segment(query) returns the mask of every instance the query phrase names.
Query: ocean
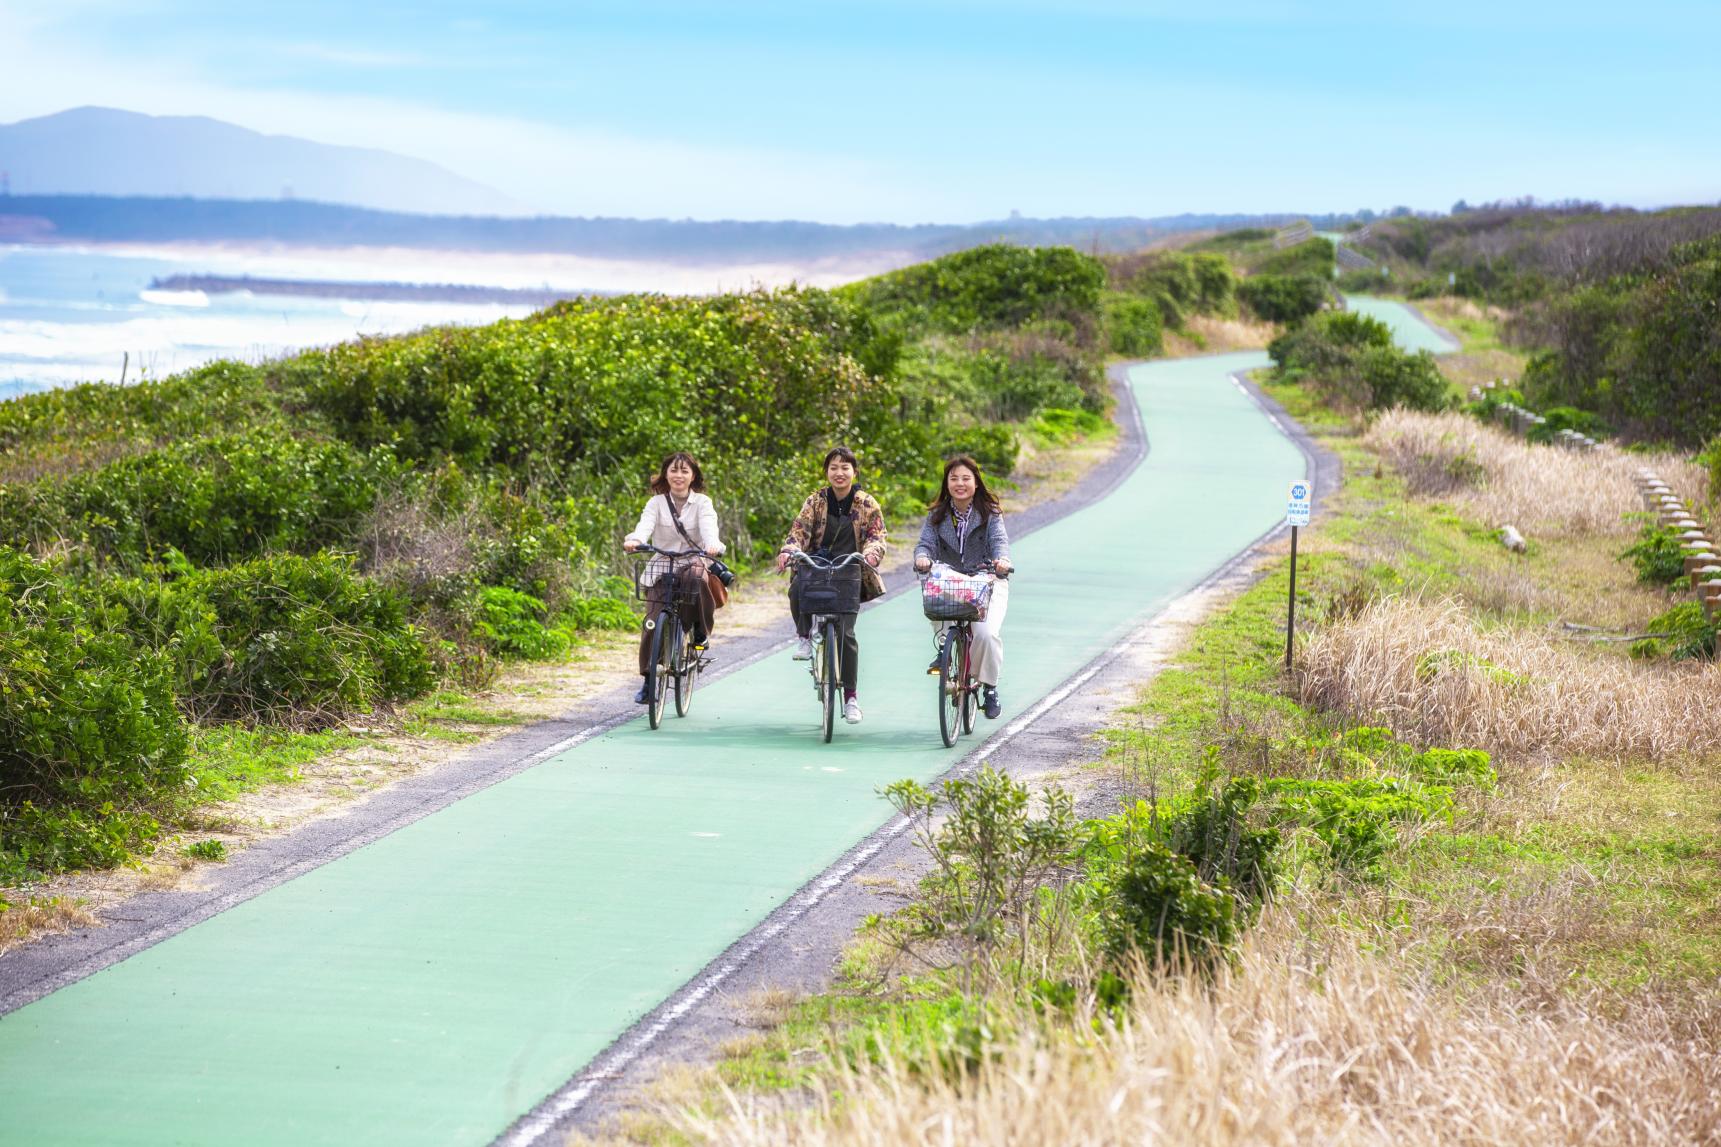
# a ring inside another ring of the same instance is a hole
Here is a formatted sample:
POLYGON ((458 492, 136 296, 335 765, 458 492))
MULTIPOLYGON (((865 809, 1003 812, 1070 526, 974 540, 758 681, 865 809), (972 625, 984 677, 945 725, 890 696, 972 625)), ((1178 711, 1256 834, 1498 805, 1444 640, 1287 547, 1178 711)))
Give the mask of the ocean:
POLYGON ((85 381, 134 381, 167 376, 224 357, 253 363, 304 348, 329 345, 364 335, 401 333, 433 324, 477 324, 531 312, 530 305, 382 301, 150 290, 151 281, 177 273, 354 281, 458 281, 451 275, 410 280, 402 272, 434 273, 434 268, 404 267, 397 262, 368 265, 362 260, 297 256, 287 259, 234 252, 122 253, 91 249, 0 246, 0 398, 85 381))
POLYGON ((504 255, 369 248, 248 250, 214 246, 145 248, 0 245, 0 398, 82 382, 162 378, 220 358, 256 362, 361 336, 404 333, 430 325, 486 323, 535 311, 530 303, 398 301, 220 292, 151 290, 151 282, 174 275, 360 283, 452 284, 579 293, 651 292, 693 294, 790 283, 827 287, 883 271, 905 261, 900 253, 884 252, 799 264, 758 262, 719 266, 603 259, 569 255, 504 255))

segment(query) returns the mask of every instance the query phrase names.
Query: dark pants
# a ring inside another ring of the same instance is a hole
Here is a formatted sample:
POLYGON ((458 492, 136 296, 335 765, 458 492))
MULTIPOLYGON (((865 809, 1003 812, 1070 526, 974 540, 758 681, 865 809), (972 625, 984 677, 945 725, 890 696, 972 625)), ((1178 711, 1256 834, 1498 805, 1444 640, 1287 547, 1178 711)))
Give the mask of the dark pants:
MULTIPOLYGON (((852 693, 858 690, 858 641, 855 633, 856 613, 830 615, 840 634, 840 654, 842 683, 845 693, 852 693)), ((812 618, 802 610, 800 602, 800 578, 791 579, 789 594, 791 612, 797 636, 807 637, 811 635, 812 618)))
MULTIPOLYGON (((674 599, 681 602, 679 611, 682 624, 691 630, 696 640, 709 637, 713 630, 715 607, 703 565, 695 563, 675 570, 673 583, 666 574, 647 588, 646 609, 648 618, 654 618, 671 605, 671 585, 677 585, 674 599)), ((650 666, 652 631, 641 627, 638 658, 640 675, 645 676, 650 666)))

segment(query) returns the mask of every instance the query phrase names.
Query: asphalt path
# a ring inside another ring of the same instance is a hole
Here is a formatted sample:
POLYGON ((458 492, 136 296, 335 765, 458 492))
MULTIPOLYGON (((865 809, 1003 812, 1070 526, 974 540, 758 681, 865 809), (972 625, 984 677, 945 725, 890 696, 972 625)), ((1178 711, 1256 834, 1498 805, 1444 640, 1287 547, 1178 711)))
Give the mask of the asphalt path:
MULTIPOLYGON (((976 746, 941 748, 926 664, 931 634, 911 593, 870 608, 861 619, 863 722, 819 743, 816 705, 804 669, 778 649, 702 688, 691 716, 652 733, 641 719, 574 730, 530 755, 413 798, 330 853, 335 858, 280 866, 157 928, 95 952, 68 943, 57 969, 32 956, 13 963, 32 971, 0 1029, 0 1140, 23 1143, 487 1143, 536 1108, 665 1001, 709 975, 714 962, 891 820, 877 788, 902 776, 932 781, 976 746)), ((1149 450, 1105 495, 1020 539, 1009 620, 1006 700, 1018 713, 1062 689, 1102 652, 1281 521, 1286 484, 1307 473, 1306 455, 1233 375, 1266 363, 1253 352, 1139 366, 1128 372, 1149 450)))

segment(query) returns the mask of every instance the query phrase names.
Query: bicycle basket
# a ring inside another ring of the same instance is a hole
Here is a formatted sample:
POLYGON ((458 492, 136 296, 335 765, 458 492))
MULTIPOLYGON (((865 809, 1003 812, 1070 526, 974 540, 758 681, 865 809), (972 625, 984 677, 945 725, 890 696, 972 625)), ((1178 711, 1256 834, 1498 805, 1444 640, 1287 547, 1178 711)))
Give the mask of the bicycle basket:
POLYGON ((825 569, 805 565, 799 572, 801 610, 808 614, 831 615, 858 613, 861 589, 861 572, 858 566, 851 565, 841 569, 825 569))
POLYGON ((640 600, 654 600, 666 603, 684 604, 698 600, 700 587, 704 581, 703 563, 697 557, 671 558, 656 553, 635 562, 635 596, 640 600), (699 579, 687 578, 684 572, 692 566, 700 566, 699 579))
POLYGON ((935 565, 922 585, 923 612, 927 618, 937 621, 985 621, 994 582, 990 576, 966 575, 947 566, 935 565))

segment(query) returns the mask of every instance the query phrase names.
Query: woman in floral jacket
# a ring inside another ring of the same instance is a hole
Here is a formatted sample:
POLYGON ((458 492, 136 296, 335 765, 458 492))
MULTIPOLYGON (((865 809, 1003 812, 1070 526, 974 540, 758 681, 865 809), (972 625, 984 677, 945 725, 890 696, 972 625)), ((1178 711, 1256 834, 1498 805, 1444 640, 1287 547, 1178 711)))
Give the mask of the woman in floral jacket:
MULTIPOLYGON (((862 601, 881 596, 885 590, 877 570, 885 555, 887 541, 882 511, 875 498, 856 486, 858 469, 854 453, 841 445, 828 452, 823 463, 828 485, 808 496, 796 516, 777 556, 776 566, 780 572, 796 550, 834 559, 857 552, 862 556, 862 601)), ((858 699, 858 642, 855 635, 855 614, 839 617, 842 645, 841 654, 844 695, 844 719, 855 724, 863 718, 858 699)), ((801 661, 811 658, 811 618, 800 606, 799 578, 790 581, 790 605, 798 639, 794 658, 801 661)))

